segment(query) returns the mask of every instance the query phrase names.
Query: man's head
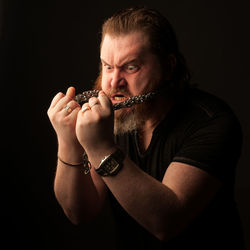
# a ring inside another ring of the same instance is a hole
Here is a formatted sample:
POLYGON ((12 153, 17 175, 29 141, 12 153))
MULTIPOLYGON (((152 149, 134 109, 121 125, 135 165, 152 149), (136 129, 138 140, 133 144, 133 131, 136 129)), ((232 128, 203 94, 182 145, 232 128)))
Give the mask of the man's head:
MULTIPOLYGON (((100 47, 101 67, 100 74, 97 80, 95 88, 102 89, 110 96, 113 103, 122 101, 132 95, 136 95, 148 92, 167 85, 171 82, 175 89, 183 88, 187 83, 189 79, 189 75, 185 65, 184 59, 180 53, 175 35, 169 22, 161 15, 157 11, 145 8, 131 8, 120 11, 105 21, 102 28, 102 38, 100 47)), ((125 120, 140 120, 142 124, 147 117, 145 110, 149 108, 147 104, 141 104, 131 109, 116 111, 116 118, 122 121, 123 128, 125 120), (136 117, 130 117, 136 114, 136 117)), ((138 124, 133 127, 137 128, 141 125, 138 124)))
POLYGON ((174 31, 171 25, 168 20, 157 11, 155 10, 142 7, 136 7, 121 10, 116 13, 105 21, 102 27, 101 48, 105 37, 108 34, 112 36, 119 36, 128 34, 134 32, 140 31, 148 38, 149 42, 149 47, 154 54, 159 58, 160 62, 165 73, 169 71, 171 62, 169 60, 169 55, 174 55, 176 61, 173 66, 171 79, 178 87, 182 87, 188 83, 190 79, 190 74, 186 66, 185 60, 179 50, 178 42, 174 31))

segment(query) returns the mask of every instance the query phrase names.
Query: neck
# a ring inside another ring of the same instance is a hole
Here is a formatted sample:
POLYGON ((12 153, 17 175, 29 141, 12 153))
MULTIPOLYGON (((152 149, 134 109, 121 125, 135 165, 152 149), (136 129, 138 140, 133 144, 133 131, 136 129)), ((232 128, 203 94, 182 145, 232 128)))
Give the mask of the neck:
POLYGON ((149 146, 151 141, 154 129, 157 127, 159 123, 163 120, 174 105, 175 102, 174 99, 165 99, 164 97, 160 96, 160 97, 156 99, 152 105, 153 106, 151 110, 150 111, 150 115, 141 128, 138 132, 139 132, 139 142, 141 152, 145 152, 149 146))

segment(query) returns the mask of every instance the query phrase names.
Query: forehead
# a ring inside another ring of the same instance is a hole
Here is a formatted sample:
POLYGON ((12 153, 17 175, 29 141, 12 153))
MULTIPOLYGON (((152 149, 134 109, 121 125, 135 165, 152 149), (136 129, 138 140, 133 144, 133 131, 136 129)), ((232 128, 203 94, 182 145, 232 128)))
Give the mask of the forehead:
POLYGON ((104 37, 102 44, 100 53, 101 55, 101 59, 106 61, 106 62, 114 64, 118 64, 125 60, 132 60, 138 58, 136 57, 140 57, 147 52, 149 52, 149 45, 148 38, 144 33, 140 32, 133 32, 133 33, 118 35, 114 35, 106 34, 104 37))

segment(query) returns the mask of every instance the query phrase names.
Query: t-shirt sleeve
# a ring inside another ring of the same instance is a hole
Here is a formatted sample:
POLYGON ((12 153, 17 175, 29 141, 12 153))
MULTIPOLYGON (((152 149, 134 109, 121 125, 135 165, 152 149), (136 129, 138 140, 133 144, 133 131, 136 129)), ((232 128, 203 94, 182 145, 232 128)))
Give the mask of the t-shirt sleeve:
POLYGON ((240 124, 234 115, 228 113, 218 117, 214 117, 207 121, 200 124, 194 128, 190 129, 184 139, 182 145, 174 157, 172 161, 186 163, 195 166, 206 171, 223 181, 226 178, 233 176, 237 162, 240 156, 242 141, 242 136, 240 124))

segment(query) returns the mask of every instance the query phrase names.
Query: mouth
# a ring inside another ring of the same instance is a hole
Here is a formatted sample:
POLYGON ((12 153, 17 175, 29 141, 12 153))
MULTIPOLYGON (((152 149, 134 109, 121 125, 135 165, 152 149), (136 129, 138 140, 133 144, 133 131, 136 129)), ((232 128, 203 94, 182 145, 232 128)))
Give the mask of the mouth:
POLYGON ((111 95, 111 100, 113 104, 125 101, 126 100, 130 97, 129 96, 122 93, 115 93, 111 95))

